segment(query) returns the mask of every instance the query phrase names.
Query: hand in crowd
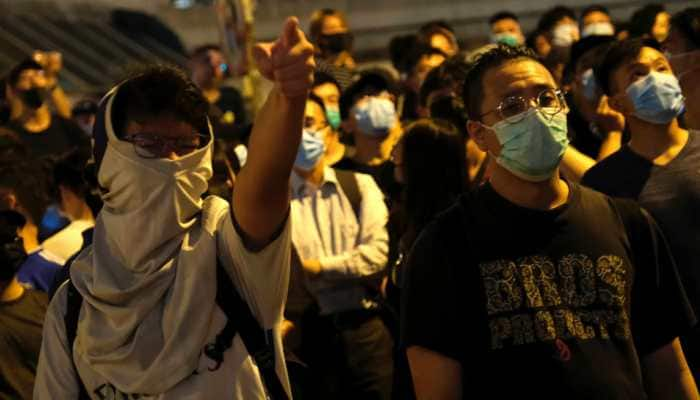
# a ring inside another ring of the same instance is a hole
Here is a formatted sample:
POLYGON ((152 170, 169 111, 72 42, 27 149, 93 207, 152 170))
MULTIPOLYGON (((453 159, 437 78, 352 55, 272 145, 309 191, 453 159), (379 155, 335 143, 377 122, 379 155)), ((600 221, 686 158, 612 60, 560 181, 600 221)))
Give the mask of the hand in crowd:
POLYGON ((303 260, 302 263, 303 270, 305 271, 307 275, 313 278, 319 275, 321 271, 321 265, 319 260, 303 260))
POLYGON ((623 115, 610 107, 607 96, 603 96, 598 105, 595 116, 595 121, 602 131, 606 133, 613 132, 623 132, 625 125, 625 119, 623 115))
POLYGON ((61 53, 56 51, 45 51, 37 50, 33 53, 32 58, 43 67, 50 87, 55 86, 59 72, 62 70, 63 64, 63 58, 61 53))
POLYGON ((253 49, 254 59, 260 71, 264 77, 274 82, 286 97, 291 98, 306 96, 312 84, 315 64, 313 57, 313 46, 308 40, 299 26, 299 20, 295 17, 290 17, 286 21, 280 36, 276 41, 257 44, 253 49))

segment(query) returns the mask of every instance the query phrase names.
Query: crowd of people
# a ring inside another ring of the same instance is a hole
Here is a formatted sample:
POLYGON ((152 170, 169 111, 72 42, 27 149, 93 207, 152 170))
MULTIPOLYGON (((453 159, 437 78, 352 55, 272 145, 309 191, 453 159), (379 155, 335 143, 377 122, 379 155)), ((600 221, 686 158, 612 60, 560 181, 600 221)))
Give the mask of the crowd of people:
POLYGON ((700 77, 700 8, 688 8, 671 16, 662 5, 644 5, 627 22, 614 21, 605 6, 593 5, 578 13, 561 5, 545 12, 533 32, 523 32, 517 15, 504 10, 488 19, 489 45, 466 50, 447 21, 430 21, 413 34, 394 37, 386 48, 391 67, 364 67, 353 57, 353 34, 344 13, 330 8, 316 11, 305 34, 295 17, 287 18, 276 41, 254 45, 250 60, 272 88, 258 111, 226 79, 251 68, 229 65, 224 50, 211 43, 192 50, 187 68, 146 64, 97 97, 72 101, 60 87, 61 53, 37 50, 3 76, 0 126, 0 399, 226 398, 249 399, 458 399, 462 398, 625 399, 700 399, 700 334, 696 327, 700 296, 700 184, 700 95, 694 81, 700 77))

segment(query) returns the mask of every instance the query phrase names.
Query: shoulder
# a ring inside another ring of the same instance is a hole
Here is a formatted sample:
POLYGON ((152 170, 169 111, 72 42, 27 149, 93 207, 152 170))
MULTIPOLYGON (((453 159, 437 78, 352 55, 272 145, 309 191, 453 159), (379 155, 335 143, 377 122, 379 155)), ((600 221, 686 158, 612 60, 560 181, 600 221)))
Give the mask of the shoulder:
POLYGON ((611 182, 622 176, 626 168, 635 168, 639 164, 635 162, 635 158, 631 157, 630 150, 626 147, 623 148, 602 160, 598 162, 585 173, 581 181, 584 185, 596 187, 595 185, 607 182, 611 182))
POLYGON ((206 232, 212 233, 217 230, 218 227, 221 222, 231 211, 230 203, 226 200, 220 197, 213 195, 206 197, 202 209, 202 227, 206 232))

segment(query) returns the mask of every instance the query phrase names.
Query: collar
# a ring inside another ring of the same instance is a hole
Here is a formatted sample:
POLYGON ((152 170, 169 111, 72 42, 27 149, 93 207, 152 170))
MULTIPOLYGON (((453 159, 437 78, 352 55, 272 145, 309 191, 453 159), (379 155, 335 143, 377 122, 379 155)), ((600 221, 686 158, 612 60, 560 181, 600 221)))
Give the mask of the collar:
POLYGON ((319 186, 317 187, 304 179, 295 171, 292 172, 290 185, 291 187, 293 197, 296 198, 302 197, 305 195, 309 195, 325 185, 330 184, 337 187, 338 183, 337 177, 334 169, 326 166, 324 169, 323 180, 319 186))

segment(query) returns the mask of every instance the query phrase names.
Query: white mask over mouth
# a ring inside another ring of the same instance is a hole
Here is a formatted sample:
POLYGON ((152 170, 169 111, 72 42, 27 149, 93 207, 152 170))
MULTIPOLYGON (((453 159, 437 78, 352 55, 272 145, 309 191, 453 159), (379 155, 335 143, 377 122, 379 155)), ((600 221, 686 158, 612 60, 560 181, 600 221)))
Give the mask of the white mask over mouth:
POLYGON ((85 299, 74 350, 76 365, 82 371, 93 371, 126 393, 163 393, 190 375, 196 369, 201 350, 201 344, 205 341, 213 310, 217 282, 194 263, 185 260, 192 260, 192 255, 185 254, 198 239, 192 228, 199 224, 203 205, 202 195, 206 192, 211 175, 212 133, 209 127, 210 140, 205 146, 176 160, 142 158, 136 152, 132 143, 119 140, 113 130, 111 114, 118 87, 105 97, 102 117, 97 120, 105 131, 107 141, 98 172, 98 181, 103 190, 104 207, 96 219, 93 245, 81 254, 71 268, 71 276, 75 286, 85 299), (187 329, 180 328, 181 321, 187 321, 187 329))

